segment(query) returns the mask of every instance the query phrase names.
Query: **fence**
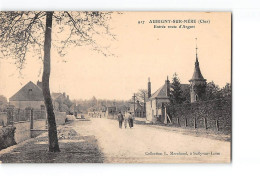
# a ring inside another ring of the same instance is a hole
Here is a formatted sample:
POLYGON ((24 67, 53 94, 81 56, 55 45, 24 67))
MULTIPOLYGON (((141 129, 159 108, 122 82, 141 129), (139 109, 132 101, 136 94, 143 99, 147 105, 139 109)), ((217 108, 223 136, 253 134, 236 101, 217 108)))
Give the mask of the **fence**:
POLYGON ((45 110, 41 110, 28 108, 24 109, 8 108, 7 111, 7 125, 13 125, 13 123, 18 122, 24 122, 32 120, 30 119, 37 120, 46 119, 46 112, 45 110))
POLYGON ((221 99, 219 100, 207 101, 192 103, 184 104, 176 106, 167 106, 167 113, 170 117, 172 124, 177 125, 175 126, 186 127, 199 128, 210 129, 220 131, 224 131, 231 132, 232 104, 231 99, 221 99))

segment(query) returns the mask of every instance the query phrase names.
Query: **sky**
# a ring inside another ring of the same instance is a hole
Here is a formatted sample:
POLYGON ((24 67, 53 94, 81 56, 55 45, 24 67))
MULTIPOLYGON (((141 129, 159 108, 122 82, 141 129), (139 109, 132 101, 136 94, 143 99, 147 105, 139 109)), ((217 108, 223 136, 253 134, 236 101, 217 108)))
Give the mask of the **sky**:
MULTIPOLYGON (((202 73, 207 82, 213 81, 221 87, 231 82, 231 14, 227 12, 218 12, 214 13, 198 12, 125 12, 122 14, 113 13, 112 18, 109 22, 112 29, 111 32, 116 34, 116 40, 112 41, 108 41, 104 38, 99 39, 100 44, 109 43, 109 51, 116 56, 105 56, 94 51, 89 46, 73 47, 67 48, 67 53, 64 57, 60 57, 53 47, 51 53, 51 69, 50 86, 51 92, 65 92, 69 95, 71 99, 88 99, 94 96, 101 99, 108 99, 129 100, 135 92, 141 89, 146 89, 147 85, 148 77, 150 77, 153 92, 163 85, 167 76, 172 80, 172 75, 176 72, 180 79, 181 83, 188 84, 193 74, 196 51, 196 43, 195 38, 197 38, 198 56, 202 73), (152 20, 190 20, 197 20, 195 24, 190 23, 185 25, 195 26, 195 28, 179 28, 179 24, 173 23, 167 24, 163 23, 148 23, 152 20), (165 25, 166 28, 154 28, 154 25, 165 25), (168 24, 171 26, 176 25, 177 28, 167 28, 168 24), (211 22, 198 24, 200 20, 211 22), (145 21, 144 24, 138 24, 138 21, 145 21)), ((15 94, 19 89, 30 81, 35 83, 42 78, 42 62, 38 60, 34 53, 29 53, 26 58, 26 64, 21 75, 14 64, 14 60, 7 58, 0 60, 0 93, 8 98, 15 94)))

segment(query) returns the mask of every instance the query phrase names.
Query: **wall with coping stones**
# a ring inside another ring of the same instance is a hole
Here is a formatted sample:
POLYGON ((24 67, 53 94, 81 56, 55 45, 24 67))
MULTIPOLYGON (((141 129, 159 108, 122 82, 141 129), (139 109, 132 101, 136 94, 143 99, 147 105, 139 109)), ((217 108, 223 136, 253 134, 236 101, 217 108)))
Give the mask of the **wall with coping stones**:
MULTIPOLYGON (((31 123, 29 120, 16 122, 13 123, 13 126, 4 127, 0 127, 0 150, 2 146, 2 148, 6 148, 7 145, 7 147, 31 138, 31 137, 35 137, 41 134, 42 133, 47 131, 47 126, 46 119, 39 119, 35 120, 34 118, 33 125, 33 130, 29 129, 31 128, 31 123)), ((66 116, 66 112, 55 112, 56 122, 57 125, 64 125, 65 123, 66 116)), ((2 116, 6 117, 6 114, 2 116)))

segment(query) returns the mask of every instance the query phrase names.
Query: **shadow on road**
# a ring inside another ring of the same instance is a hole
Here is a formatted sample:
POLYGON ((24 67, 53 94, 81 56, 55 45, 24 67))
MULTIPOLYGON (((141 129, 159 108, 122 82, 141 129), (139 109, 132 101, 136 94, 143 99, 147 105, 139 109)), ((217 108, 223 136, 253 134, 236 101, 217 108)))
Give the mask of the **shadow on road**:
POLYGON ((43 137, 39 137, 34 140, 27 143, 22 146, 16 148, 10 152, 1 155, 0 160, 3 163, 103 163, 104 159, 103 155, 98 146, 96 138, 93 136, 80 136, 69 126, 64 126, 58 130, 59 143, 61 152, 57 153, 52 153, 48 152, 48 138, 46 133, 43 137))

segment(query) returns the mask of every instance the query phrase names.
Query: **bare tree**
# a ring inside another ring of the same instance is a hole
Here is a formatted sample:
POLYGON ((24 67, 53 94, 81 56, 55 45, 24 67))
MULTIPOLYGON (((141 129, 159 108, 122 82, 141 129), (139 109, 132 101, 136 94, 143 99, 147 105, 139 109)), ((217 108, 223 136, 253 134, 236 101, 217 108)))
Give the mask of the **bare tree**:
POLYGON ((51 50, 52 46, 57 50, 60 56, 64 56, 66 52, 65 48, 69 46, 84 46, 86 45, 91 46, 91 49, 106 56, 113 55, 107 50, 109 44, 102 45, 98 42, 101 37, 104 42, 104 38, 111 39, 115 39, 114 35, 110 33, 110 27, 108 22, 111 18, 113 12, 70 12, 66 11, 62 12, 54 12, 50 11, 44 12, 41 11, 37 12, 33 11, 23 12, 18 11, 14 12, 8 11, 10 12, 0 12, 0 52, 2 58, 13 58, 17 66, 20 70, 23 69, 26 59, 27 53, 33 53, 43 61, 42 87, 45 105, 46 106, 48 122, 49 147, 49 151, 54 152, 60 152, 58 141, 55 117, 50 91, 49 84, 51 69, 51 50))
POLYGON ((140 102, 145 103, 145 102, 148 98, 148 91, 145 89, 139 89, 137 93, 134 95, 136 95, 136 99, 140 102))

